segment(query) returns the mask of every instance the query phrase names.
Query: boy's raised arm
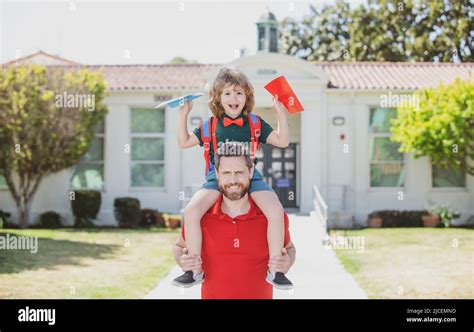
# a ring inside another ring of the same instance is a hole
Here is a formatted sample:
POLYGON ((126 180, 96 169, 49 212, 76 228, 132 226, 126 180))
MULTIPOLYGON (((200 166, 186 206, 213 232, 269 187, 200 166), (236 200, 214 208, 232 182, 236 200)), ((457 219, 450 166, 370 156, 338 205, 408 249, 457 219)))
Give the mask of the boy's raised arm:
POLYGON ((179 115, 178 126, 178 145, 182 148, 188 148, 199 144, 199 139, 193 133, 189 133, 187 128, 188 116, 192 108, 192 101, 187 101, 180 109, 179 115))
POLYGON ((272 131, 266 140, 267 143, 272 145, 276 147, 284 148, 288 147, 289 143, 289 129, 287 111, 284 105, 275 98, 274 99, 272 105, 275 111, 277 116, 278 124, 277 130, 272 131))

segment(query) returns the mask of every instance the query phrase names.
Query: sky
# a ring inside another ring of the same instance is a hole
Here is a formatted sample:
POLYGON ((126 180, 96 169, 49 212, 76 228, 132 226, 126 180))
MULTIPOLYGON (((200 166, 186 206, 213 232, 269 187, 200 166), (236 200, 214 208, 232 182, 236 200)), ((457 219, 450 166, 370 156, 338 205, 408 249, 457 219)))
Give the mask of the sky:
POLYGON ((202 63, 225 63, 233 60, 237 49, 245 48, 248 55, 256 53, 257 44, 256 21, 269 8, 280 21, 286 17, 301 18, 309 13, 309 4, 323 5, 334 1, 225 1, 158 1, 154 0, 142 1, 36 1, 0 0, 0 63, 31 54, 40 50, 85 64, 159 64, 169 62, 174 56, 179 56, 202 63))

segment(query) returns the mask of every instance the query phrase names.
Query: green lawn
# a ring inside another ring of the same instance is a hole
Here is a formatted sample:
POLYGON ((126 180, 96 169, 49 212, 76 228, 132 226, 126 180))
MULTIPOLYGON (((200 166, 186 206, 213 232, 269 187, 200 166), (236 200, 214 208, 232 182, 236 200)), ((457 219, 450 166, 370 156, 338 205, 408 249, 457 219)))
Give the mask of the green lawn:
POLYGON ((331 231, 329 236, 362 236, 365 242, 365 251, 359 253, 355 250, 341 249, 336 249, 336 254, 348 272, 351 273, 370 298, 380 298, 403 299, 408 298, 423 299, 446 298, 474 298, 474 229, 444 228, 383 228, 345 231, 331 231))
POLYGON ((6 236, 6 232, 20 236, 38 236, 38 252, 34 254, 26 250, 0 250, 0 298, 59 298, 63 299, 74 298, 143 298, 167 273, 174 264, 171 252, 171 246, 180 229, 176 230, 154 228, 150 229, 68 229, 48 230, 0 230, 0 236, 6 236))

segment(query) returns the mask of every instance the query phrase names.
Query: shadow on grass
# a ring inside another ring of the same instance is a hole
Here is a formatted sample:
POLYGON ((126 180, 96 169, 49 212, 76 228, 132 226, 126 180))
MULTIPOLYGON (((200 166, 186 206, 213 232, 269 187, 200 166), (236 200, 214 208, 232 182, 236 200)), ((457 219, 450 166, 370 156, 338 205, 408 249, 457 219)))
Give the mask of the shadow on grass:
MULTIPOLYGON (((55 270, 57 266, 66 265, 70 265, 83 266, 80 260, 89 258, 100 259, 107 259, 112 257, 124 246, 116 245, 109 245, 59 240, 39 237, 37 244, 37 253, 32 253, 30 249, 15 250, 11 249, 0 249, 0 274, 5 274, 18 273, 27 270, 35 270, 40 269, 55 270)), ((5 237, 5 233, 0 233, 0 236, 5 237)), ((10 234, 10 238, 18 235, 10 234)))

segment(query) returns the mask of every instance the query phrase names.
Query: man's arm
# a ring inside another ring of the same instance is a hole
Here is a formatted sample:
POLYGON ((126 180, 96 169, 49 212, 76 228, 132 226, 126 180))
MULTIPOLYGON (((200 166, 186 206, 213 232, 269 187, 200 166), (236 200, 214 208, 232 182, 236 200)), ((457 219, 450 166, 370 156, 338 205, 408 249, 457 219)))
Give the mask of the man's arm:
POLYGON ((289 255, 290 260, 290 264, 288 268, 288 270, 292 267, 295 261, 296 257, 296 249, 294 245, 291 240, 290 240, 286 247, 285 247, 288 257, 289 255))
POLYGON ((184 271, 196 270, 201 269, 202 265, 201 258, 196 255, 187 255, 188 251, 186 247, 186 244, 181 234, 180 234, 178 238, 173 245, 172 250, 173 255, 176 262, 181 268, 184 271))
POLYGON ((282 255, 272 257, 269 262, 269 269, 273 271, 281 272, 285 274, 290 270, 295 261, 296 255, 296 249, 294 245, 291 240, 290 240, 286 247, 282 251, 282 255))
POLYGON ((181 267, 181 257, 183 256, 185 247, 185 242, 181 234, 180 234, 178 238, 173 245, 172 250, 173 255, 175 260, 177 264, 181 267))

